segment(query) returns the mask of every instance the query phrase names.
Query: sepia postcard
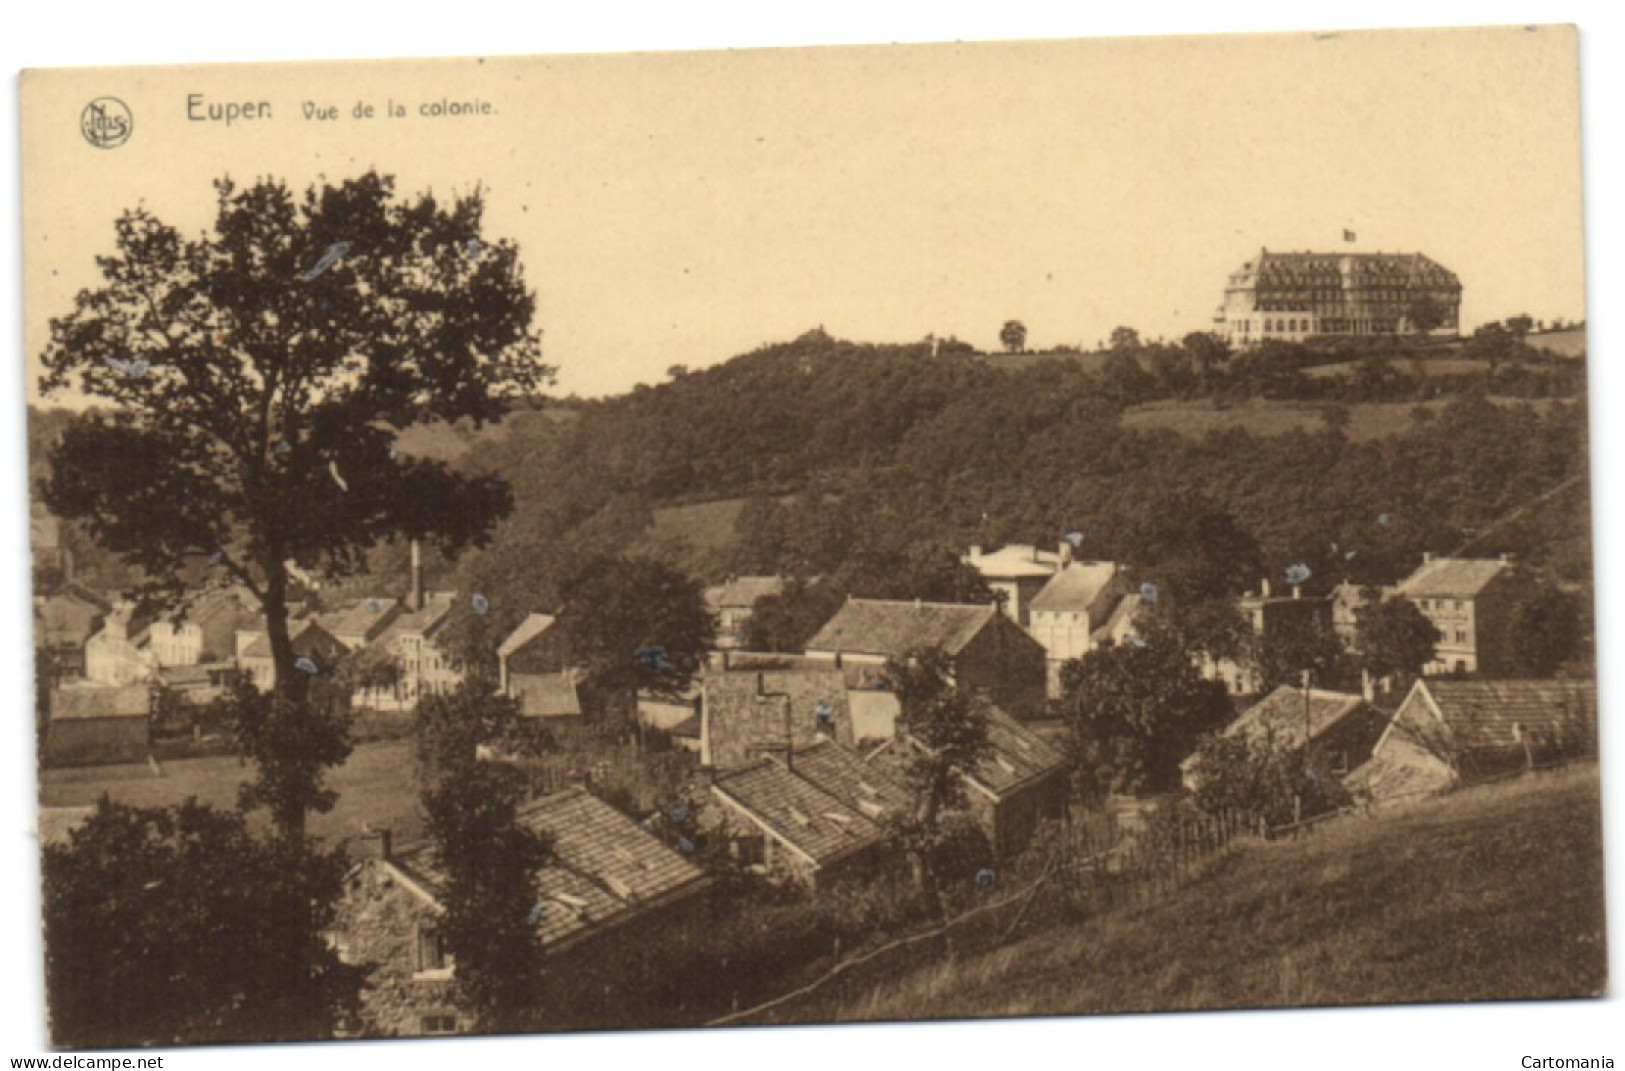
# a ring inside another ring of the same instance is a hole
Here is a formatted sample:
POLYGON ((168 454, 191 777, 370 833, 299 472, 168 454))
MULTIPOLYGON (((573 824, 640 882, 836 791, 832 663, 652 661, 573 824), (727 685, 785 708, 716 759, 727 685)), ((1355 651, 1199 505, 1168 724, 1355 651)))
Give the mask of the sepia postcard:
POLYGON ((1508 27, 420 60, 26 70, 20 88, 34 695, 40 883, 47 1037, 60 1049, 1598 997, 1607 994, 1577 32, 1570 26, 1508 27))

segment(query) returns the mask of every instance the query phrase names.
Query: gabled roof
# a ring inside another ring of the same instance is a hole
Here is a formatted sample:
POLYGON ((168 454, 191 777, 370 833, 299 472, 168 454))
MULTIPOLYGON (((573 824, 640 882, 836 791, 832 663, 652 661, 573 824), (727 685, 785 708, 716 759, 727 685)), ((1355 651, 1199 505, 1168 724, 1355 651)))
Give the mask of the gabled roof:
POLYGON ((1581 724, 1592 724, 1597 714, 1596 681, 1573 679, 1527 680, 1448 680, 1423 678, 1417 682, 1397 713, 1390 732, 1405 718, 1408 726, 1428 737, 1431 726, 1410 721, 1419 714, 1415 704, 1425 700, 1429 712, 1444 720, 1444 743, 1454 750, 1516 747, 1523 741, 1563 736, 1581 724))
POLYGON ((797 749, 789 761, 794 773, 868 818, 878 822, 889 816, 904 813, 911 806, 911 796, 907 788, 893 770, 879 763, 867 763, 862 755, 848 747, 829 742, 823 742, 804 749, 797 749))
POLYGON ((1119 566, 1110 562, 1085 562, 1075 561, 1062 568, 1031 601, 1030 610, 1036 612, 1089 612, 1117 575, 1119 566))
MULTIPOLYGON (((551 951, 601 928, 617 925, 646 910, 702 890, 709 882, 703 871, 611 805, 578 787, 540 799, 519 811, 518 820, 525 828, 548 835, 552 842, 552 859, 537 872, 539 898, 534 915, 543 947, 551 951)), ((432 846, 402 853, 390 861, 437 900, 443 895, 444 879, 432 846)))
POLYGON ((782 751, 790 739, 798 749, 828 738, 849 746, 853 741, 853 727, 843 674, 826 664, 820 668, 706 673, 701 681, 701 738, 711 765, 722 770, 746 765, 766 751, 782 751))
POLYGON ((1510 563, 1496 559, 1475 559, 1435 558, 1422 564, 1410 576, 1399 584, 1397 593, 1408 598, 1437 597, 1466 599, 1474 597, 1497 577, 1513 568, 1510 563))
MULTIPOLYGON (((1305 699, 1303 689, 1283 684, 1245 711, 1225 728, 1222 735, 1232 737, 1262 735, 1268 732, 1279 745, 1286 747, 1302 746, 1305 729, 1305 699)), ((1310 689, 1308 699, 1309 739, 1317 738, 1365 705, 1361 695, 1316 689, 1310 689)))
POLYGON ((847 601, 807 644, 807 650, 837 651, 896 657, 916 647, 936 646, 951 656, 956 654, 988 624, 1001 616, 995 606, 851 598, 847 601))
POLYGON ((1062 566, 1063 558, 1059 552, 1044 550, 1031 545, 1011 544, 989 553, 970 553, 962 556, 961 562, 974 568, 984 577, 996 579, 1016 579, 1028 577, 1044 577, 1053 574, 1062 566))
POLYGON ((329 613, 317 615, 317 620, 329 633, 338 638, 357 637, 361 643, 370 642, 386 627, 400 609, 400 604, 393 598, 370 597, 357 600, 349 605, 329 613))
POLYGON ((1132 622, 1141 605, 1141 596, 1137 593, 1129 593, 1119 600, 1105 622, 1091 633, 1091 637, 1097 642, 1114 637, 1120 633, 1127 635, 1133 631, 1132 622))
POLYGON ((716 778, 712 790, 814 866, 823 866, 880 841, 885 833, 876 823, 773 760, 764 758, 749 766, 716 778))
POLYGON ((403 633, 416 633, 427 637, 439 629, 449 618, 456 604, 457 596, 455 592, 436 592, 426 595, 422 608, 416 611, 404 610, 395 618, 380 636, 378 643, 390 642, 403 633))
MULTIPOLYGON (((290 642, 296 656, 328 658, 343 650, 343 645, 316 621, 311 618, 289 622, 290 642)), ((263 630, 263 622, 253 640, 240 657, 244 659, 272 659, 273 655, 268 634, 263 630)))
POLYGON ((54 721, 115 718, 120 719, 138 719, 147 717, 150 710, 150 692, 147 685, 106 686, 78 684, 54 689, 51 694, 50 719, 54 721))
POLYGON ((987 710, 987 728, 992 754, 979 765, 973 780, 996 795, 1003 795, 1031 781, 1055 773, 1066 765, 1065 757, 1055 747, 998 707, 990 706, 987 710))
POLYGON ((556 623, 557 619, 553 614, 530 613, 502 643, 498 650, 498 657, 505 659, 520 650, 533 640, 547 631, 556 623))
POLYGON ((84 604, 102 613, 106 613, 112 608, 110 602, 105 597, 77 582, 70 582, 60 587, 43 599, 47 603, 58 601, 70 601, 84 604))
POLYGON ((848 690, 886 690, 886 686, 883 666, 848 661, 837 667, 827 657, 787 654, 772 652, 752 652, 735 650, 729 652, 728 666, 731 672, 750 670, 813 670, 837 672, 841 675, 848 690))
POLYGON ((761 596, 782 594, 787 581, 781 576, 746 576, 729 578, 724 583, 707 587, 703 595, 708 607, 714 611, 727 607, 751 607, 761 596))

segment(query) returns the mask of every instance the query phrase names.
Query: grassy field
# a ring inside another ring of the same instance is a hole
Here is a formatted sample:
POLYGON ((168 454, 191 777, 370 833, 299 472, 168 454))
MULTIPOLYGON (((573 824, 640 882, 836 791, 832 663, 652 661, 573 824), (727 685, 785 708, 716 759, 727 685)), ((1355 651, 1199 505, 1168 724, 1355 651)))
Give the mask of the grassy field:
POLYGON ((780 1019, 881 1020, 1494 999, 1534 999, 1591 996, 1606 990, 1606 962, 1599 796, 1595 766, 1469 791, 1388 817, 1345 819, 1302 841, 1261 845, 1226 858, 1158 905, 1104 915, 1077 926, 1059 927, 954 965, 919 970, 832 1003, 780 1010, 780 1019))
MULTIPOLYGON (((88 767, 42 771, 40 801, 44 806, 71 806, 93 803, 104 791, 116 801, 137 806, 165 806, 193 796, 206 803, 229 808, 234 803, 238 786, 253 772, 235 757, 223 756, 165 762, 159 777, 146 765, 88 767)), ((337 842, 357 834, 364 823, 395 831, 397 841, 413 839, 420 831, 411 743, 407 740, 358 745, 347 762, 329 775, 328 784, 340 794, 334 811, 311 818, 310 833, 337 842)))
MULTIPOLYGON (((1296 429, 1315 431, 1323 428, 1325 403, 1275 402, 1256 399, 1218 409, 1210 402, 1159 402, 1126 409, 1121 419, 1124 427, 1145 430, 1164 428, 1198 438, 1210 432, 1240 428, 1259 436, 1281 435, 1296 429)), ((1448 401, 1442 399, 1421 403, 1359 403, 1347 405, 1351 417, 1347 432, 1352 441, 1368 441, 1401 433, 1411 426, 1411 414, 1418 404, 1430 409, 1441 409, 1448 401)), ((1541 411, 1550 406, 1550 400, 1528 402, 1541 411)), ((1502 404, 1516 404, 1524 399, 1490 399, 1502 404)))

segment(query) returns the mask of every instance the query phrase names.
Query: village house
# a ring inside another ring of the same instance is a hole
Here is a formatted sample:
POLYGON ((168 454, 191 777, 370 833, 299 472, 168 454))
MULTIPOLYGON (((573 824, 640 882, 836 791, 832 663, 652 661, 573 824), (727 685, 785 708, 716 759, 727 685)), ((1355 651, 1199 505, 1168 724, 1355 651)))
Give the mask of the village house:
POLYGON ((34 614, 36 644, 48 655, 59 679, 72 679, 86 676, 86 644, 101 628, 111 606, 108 601, 89 589, 77 584, 67 584, 49 595, 36 600, 34 614))
MULTIPOLYGON (((519 824, 551 839, 551 859, 535 874, 540 896, 531 914, 551 978, 561 980, 545 994, 550 1018, 569 1025, 592 1025, 612 1010, 617 980, 636 971, 649 952, 649 937, 688 915, 703 925, 705 912, 695 910, 711 881, 700 868, 608 803, 577 787, 526 804, 519 813, 519 824)), ((348 876, 329 941, 346 963, 373 965, 362 998, 362 1022, 368 1032, 399 1036, 464 1033, 472 1026, 453 1001, 457 966, 437 927, 443 914, 444 874, 431 844, 396 852, 387 832, 371 837, 370 857, 357 864, 348 876)))
POLYGON ((1424 678, 1417 680, 1373 747, 1371 758, 1345 780, 1353 792, 1380 802, 1431 791, 1583 751, 1595 740, 1597 708, 1596 681, 1579 679, 1521 680, 1463 680, 1424 678))
POLYGON ((860 746, 884 742, 894 737, 899 709, 896 697, 886 682, 883 663, 849 661, 833 665, 828 658, 765 652, 728 651, 722 653, 720 664, 723 671, 770 670, 796 670, 835 671, 840 674, 845 688, 847 710, 850 714, 853 745, 860 746))
MULTIPOLYGON (((1313 750, 1328 758, 1333 772, 1343 776, 1368 760, 1389 718, 1360 695, 1319 689, 1305 689, 1282 685, 1243 712, 1221 732, 1224 737, 1249 739, 1291 752, 1301 751, 1307 738, 1313 750)), ((1186 789, 1194 792, 1200 782, 1199 756, 1193 753, 1180 764, 1186 789)))
POLYGON ((150 644, 151 615, 138 610, 131 602, 120 602, 106 615, 101 629, 86 642, 85 649, 85 677, 93 683, 116 687, 147 680, 151 677, 155 663, 150 644))
POLYGON ((182 608, 159 616, 149 627, 149 641, 155 666, 172 667, 205 665, 228 666, 236 654, 236 635, 240 628, 254 620, 247 593, 235 588, 212 588, 196 595, 182 608))
POLYGON ((415 593, 408 596, 404 608, 379 635, 373 646, 378 653, 392 662, 396 671, 393 683, 386 687, 367 689, 357 694, 355 701, 358 706, 379 711, 410 711, 421 696, 448 693, 461 683, 462 674, 439 642, 453 616, 458 601, 456 592, 415 593))
MULTIPOLYGON (((1325 597, 1303 597, 1300 585, 1292 585, 1288 596, 1273 592, 1269 579, 1264 578, 1257 592, 1249 591, 1237 600, 1237 609, 1256 637, 1267 644, 1279 636, 1292 633, 1300 634, 1312 628, 1332 628, 1332 603, 1325 597)), ((1263 686, 1257 667, 1244 660, 1203 657, 1197 663, 1205 679, 1221 681, 1231 695, 1255 695, 1263 686)))
MULTIPOLYGON (((799 765, 808 756, 792 750, 777 757, 763 756, 747 765, 715 776, 710 789, 725 810, 730 844, 739 862, 753 871, 814 889, 839 879, 868 873, 883 857, 888 833, 877 819, 807 779, 799 765)), ((826 741, 821 748, 839 747, 826 741)))
POLYGON ((1110 619, 1126 593, 1127 583, 1119 566, 1112 562, 1072 561, 1062 567, 1031 600, 1028 631, 1046 650, 1046 694, 1052 698, 1060 696, 1060 671, 1065 662, 1081 657, 1099 645, 1095 635, 1110 619))
POLYGON ((1057 551, 1049 552, 1028 544, 1010 544, 985 554, 980 546, 972 545, 960 561, 976 570, 988 586, 1001 598, 1003 611, 1010 620, 1023 627, 1029 626, 1031 601, 1060 569, 1072 559, 1071 543, 1061 542, 1057 551))
POLYGON ((845 666, 867 666, 877 672, 889 661, 919 647, 937 647, 949 657, 956 687, 986 694, 994 703, 1017 715, 1035 714, 1043 708, 1045 697, 1046 654, 1042 646, 996 606, 850 598, 807 644, 806 657, 845 666))
POLYGON ((1458 674, 1507 675, 1517 671, 1513 656, 1513 617, 1518 603, 1534 592, 1534 582, 1508 559, 1458 559, 1424 554, 1422 565, 1396 587, 1396 594, 1411 601, 1442 633, 1434 660, 1422 667, 1425 675, 1458 674))
MULTIPOLYGON (((236 666, 261 691, 268 692, 275 688, 276 669, 269 635, 262 620, 249 629, 239 629, 236 634, 236 666)), ((295 659, 308 659, 320 671, 332 668, 346 653, 344 646, 312 618, 289 620, 290 642, 295 659)))
POLYGON ((1334 587, 1328 597, 1331 607, 1331 621, 1333 629, 1345 651, 1356 650, 1358 638, 1358 613, 1364 607, 1382 602, 1393 594, 1394 589, 1380 586, 1354 584, 1345 580, 1334 587))
POLYGON ((716 616, 717 627, 715 645, 718 650, 736 649, 744 646, 744 629, 753 612, 756 601, 766 595, 779 595, 784 591, 786 582, 782 576, 745 576, 728 578, 724 583, 707 587, 704 596, 708 609, 716 616))
POLYGON ((151 689, 144 683, 128 683, 116 686, 80 682, 55 689, 50 694, 50 710, 41 752, 41 761, 45 766, 58 767, 143 762, 149 757, 151 689))
POLYGON ((516 701, 522 715, 528 718, 580 720, 582 713, 575 669, 570 663, 567 643, 556 616, 534 613, 528 615, 502 643, 498 649, 500 693, 516 701))
MULTIPOLYGON (((1045 739, 996 706, 986 707, 989 753, 974 772, 965 775, 968 810, 982 830, 996 855, 1002 858, 1021 852, 1044 821, 1063 818, 1068 794, 1068 769, 1065 756, 1045 739)), ((900 779, 907 748, 924 746, 907 732, 905 724, 897 740, 877 750, 869 759, 872 766, 889 769, 900 779)))
POLYGON ((710 671, 701 678, 699 757, 703 768, 727 770, 748 765, 764 755, 802 749, 825 739, 850 747, 856 742, 843 674, 827 665, 817 668, 710 671))
POLYGON ((375 643, 388 627, 402 612, 401 602, 393 597, 370 596, 352 601, 331 611, 314 615, 316 621, 348 650, 353 651, 366 648, 375 643))

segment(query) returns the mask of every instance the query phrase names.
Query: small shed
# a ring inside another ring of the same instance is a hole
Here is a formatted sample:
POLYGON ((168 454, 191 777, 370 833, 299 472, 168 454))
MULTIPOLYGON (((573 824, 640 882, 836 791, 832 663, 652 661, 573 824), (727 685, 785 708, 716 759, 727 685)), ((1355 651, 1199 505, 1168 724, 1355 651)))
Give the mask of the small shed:
POLYGON ((102 686, 85 684, 57 688, 51 693, 50 716, 43 745, 42 761, 45 766, 58 767, 143 762, 149 755, 150 693, 148 685, 102 686))

